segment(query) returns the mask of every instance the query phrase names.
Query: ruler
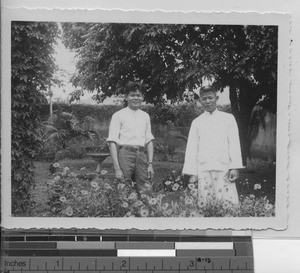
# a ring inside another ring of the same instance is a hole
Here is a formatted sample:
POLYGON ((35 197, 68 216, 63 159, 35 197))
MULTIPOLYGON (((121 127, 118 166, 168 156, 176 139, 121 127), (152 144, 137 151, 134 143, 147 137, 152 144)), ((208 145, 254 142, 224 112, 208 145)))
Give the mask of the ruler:
POLYGON ((1 272, 18 273, 75 273, 79 272, 96 273, 119 273, 123 272, 134 273, 187 273, 250 273, 254 272, 252 238, 251 236, 246 236, 186 235, 150 234, 111 234, 107 233, 101 234, 55 233, 51 232, 47 234, 43 233, 34 234, 28 233, 24 234, 16 233, 3 235, 2 242, 1 272))

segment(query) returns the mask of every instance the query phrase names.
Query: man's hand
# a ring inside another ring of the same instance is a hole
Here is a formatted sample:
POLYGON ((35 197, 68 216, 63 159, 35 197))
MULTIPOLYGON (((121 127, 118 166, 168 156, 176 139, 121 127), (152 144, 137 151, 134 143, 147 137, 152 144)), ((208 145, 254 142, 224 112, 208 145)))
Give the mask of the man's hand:
POLYGON ((149 164, 147 168, 147 171, 148 179, 152 180, 150 179, 152 179, 154 174, 154 170, 152 164, 149 164))
POLYGON ((124 175, 121 169, 117 169, 116 171, 115 169, 115 175, 116 179, 117 179, 124 183, 125 182, 124 175))
POLYGON ((228 179, 230 182, 234 182, 235 180, 239 178, 239 171, 236 169, 232 169, 229 171, 229 175, 228 179))
POLYGON ((189 181, 191 183, 197 182, 198 180, 198 176, 194 175, 191 175, 189 181))

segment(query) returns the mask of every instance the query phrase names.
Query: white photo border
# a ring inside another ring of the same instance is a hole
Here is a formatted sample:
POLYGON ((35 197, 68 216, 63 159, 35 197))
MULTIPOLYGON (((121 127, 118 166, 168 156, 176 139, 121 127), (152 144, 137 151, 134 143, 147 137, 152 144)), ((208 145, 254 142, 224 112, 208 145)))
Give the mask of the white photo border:
POLYGON ((54 228, 89 229, 93 228, 102 229, 172 230, 225 229, 243 230, 247 229, 258 230, 268 229, 283 230, 287 228, 288 218, 288 160, 289 126, 290 75, 290 15, 277 13, 233 12, 202 12, 180 12, 103 10, 97 9, 93 10, 43 9, 30 9, 22 8, 8 9, 4 8, 2 12, 1 71, 1 89, 2 94, 1 107, 2 115, 1 128, 1 165, 2 189, 1 194, 2 206, 2 228, 17 228, 27 229, 34 228, 41 228, 50 229, 54 228), (11 21, 43 21, 66 22, 82 22, 149 23, 200 24, 278 25, 278 91, 277 118, 276 175, 276 217, 204 218, 180 218, 78 218, 14 217, 11 214, 11 96, 11 21))

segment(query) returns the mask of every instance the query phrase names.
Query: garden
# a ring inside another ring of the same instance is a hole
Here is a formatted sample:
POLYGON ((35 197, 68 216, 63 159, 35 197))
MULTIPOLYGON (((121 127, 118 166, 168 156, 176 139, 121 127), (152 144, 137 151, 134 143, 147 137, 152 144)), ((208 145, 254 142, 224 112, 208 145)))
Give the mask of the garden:
MULTIPOLYGON (((135 192, 134 185, 125 185, 114 178, 112 159, 108 157, 100 164, 101 168, 96 171, 97 163, 89 154, 93 147, 107 152, 107 147, 104 140, 95 141, 84 131, 78 127, 75 134, 70 132, 71 138, 67 133, 66 127, 56 128, 54 135, 51 130, 39 155, 40 161, 35 161, 35 178, 37 182, 31 193, 34 198, 34 205, 27 216, 68 217, 258 217, 275 215, 275 163, 271 163, 257 159, 250 160, 247 168, 241 171, 240 178, 236 181, 240 199, 240 206, 234 206, 227 201, 219 201, 213 197, 208 202, 198 199, 197 181, 189 181, 189 176, 183 176, 181 172, 183 164, 185 146, 181 147, 182 143, 175 143, 179 135, 181 140, 185 132, 181 126, 177 131, 174 126, 166 131, 178 133, 168 142, 161 136, 155 143, 155 159, 154 166, 155 174, 153 179, 149 181, 148 190, 139 197, 135 192)), ((70 124, 70 120, 75 120, 73 115, 65 115, 65 121, 60 114, 60 121, 55 120, 57 124, 70 124)), ((180 119, 178 113, 185 107, 178 106, 175 116, 180 119)), ((156 135, 164 136, 157 128, 162 127, 156 126, 156 135)), ((179 124, 179 120, 173 120, 174 124, 179 124)), ((84 107, 89 110, 89 105, 84 107)), ((170 127, 171 120, 167 123, 170 127)), ((69 128, 77 128, 73 125, 69 128)), ((56 124, 52 123, 52 127, 56 124)))
POLYGON ((16 22, 11 25, 11 173, 12 216, 54 217, 270 217, 275 216, 276 131, 277 83, 277 28, 272 26, 222 25, 187 25, 90 23, 16 22), (245 169, 241 170, 240 178, 236 182, 241 203, 237 206, 219 201, 212 195, 208 203, 197 198, 197 184, 181 174, 187 137, 191 121, 203 111, 196 101, 186 102, 183 96, 184 92, 196 90, 208 80, 221 92, 228 88, 230 104, 220 106, 223 111, 231 112, 235 116, 239 129, 245 169), (155 137, 154 178, 150 182, 148 191, 137 197, 133 185, 125 185, 114 179, 111 157, 103 158, 103 162, 96 162, 90 154, 108 153, 105 142, 110 116, 122 106, 102 104, 106 98, 122 95, 124 85, 131 80, 143 81, 147 90, 143 109, 150 115, 153 132, 155 137), (65 79, 59 76, 67 73, 58 67, 53 56, 58 39, 70 51, 75 52, 77 57, 76 72, 68 78, 73 87, 68 103, 52 106, 52 89, 55 85, 64 92, 65 79), (78 102, 84 93, 97 91, 93 98, 97 105, 84 106, 78 102), (275 125, 271 127, 266 119, 267 113, 275 125), (254 151, 252 145, 260 134, 260 139, 254 151))

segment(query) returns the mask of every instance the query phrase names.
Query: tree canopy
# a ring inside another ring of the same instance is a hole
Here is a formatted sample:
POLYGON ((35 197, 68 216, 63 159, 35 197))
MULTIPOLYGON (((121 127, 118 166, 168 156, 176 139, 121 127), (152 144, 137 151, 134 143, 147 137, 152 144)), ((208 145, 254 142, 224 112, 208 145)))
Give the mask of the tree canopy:
POLYGON ((63 40, 65 45, 76 53, 78 57, 77 68, 77 74, 73 77, 72 82, 76 87, 91 91, 97 90, 104 95, 98 100, 116 93, 121 93, 124 85, 127 81, 138 80, 143 81, 147 87, 148 93, 146 97, 146 101, 157 103, 166 94, 169 99, 180 99, 182 94, 186 89, 193 90, 202 84, 203 77, 214 78, 214 85, 221 90, 228 86, 230 87, 248 84, 252 91, 255 102, 263 93, 272 96, 276 95, 277 75, 277 27, 273 26, 214 25, 141 24, 63 23, 63 40))
POLYGON ((12 140, 11 150, 12 156, 12 208, 14 215, 27 210, 30 205, 30 188, 34 183, 34 168, 33 161, 43 143, 43 132, 41 128, 42 123, 40 114, 41 106, 47 104, 45 93, 49 85, 52 81, 56 68, 53 56, 54 50, 54 45, 59 31, 57 23, 39 22, 12 22, 11 27, 11 87, 12 101, 11 99, 12 122, 12 130, 11 134, 12 140))
POLYGON ((77 73, 72 77, 72 82, 78 92, 84 90, 93 91, 97 90, 96 100, 101 101, 107 96, 122 93, 124 85, 129 81, 141 81, 146 85, 147 91, 145 101, 158 104, 164 101, 164 96, 173 101, 181 100, 184 90, 193 90, 202 85, 204 79, 213 79, 213 85, 222 92, 225 88, 229 86, 232 111, 236 118, 240 129, 242 142, 246 142, 248 127, 252 109, 259 99, 264 95, 265 107, 274 113, 276 112, 277 87, 277 49, 278 31, 277 26, 249 25, 204 25, 182 24, 137 24, 101 23, 63 23, 63 42, 70 49, 76 52, 78 60, 77 65, 77 73))

